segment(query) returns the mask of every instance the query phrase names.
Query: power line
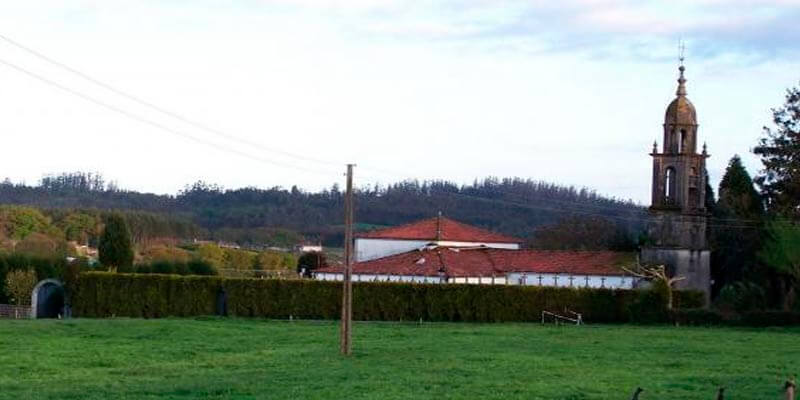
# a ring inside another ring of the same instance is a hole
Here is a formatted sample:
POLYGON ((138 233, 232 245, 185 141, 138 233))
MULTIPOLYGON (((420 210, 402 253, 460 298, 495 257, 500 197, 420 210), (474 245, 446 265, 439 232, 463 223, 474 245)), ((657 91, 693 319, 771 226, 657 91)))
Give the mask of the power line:
MULTIPOLYGON (((504 205, 527 209, 550 211, 572 214, 581 214, 590 216, 594 216, 630 222, 635 222, 639 223, 658 219, 645 214, 641 218, 608 215, 584 210, 567 209, 563 209, 525 204, 518 203, 511 201, 496 199, 492 199, 455 192, 437 192, 438 194, 453 195, 469 198, 478 201, 504 205)), ((750 229, 756 229, 760 228, 759 226, 747 225, 707 224, 705 225, 708 227, 750 229)))
POLYGON ((342 163, 313 158, 277 149, 267 147, 259 143, 235 136, 193 120, 175 112, 156 105, 131 94, 116 88, 89 75, 54 59, 45 55, 14 40, 0 33, 0 38, 14 46, 27 52, 49 63, 53 64, 111 92, 144 106, 159 112, 196 128, 239 143, 255 147, 261 150, 278 154, 295 159, 322 164, 340 166, 342 163))
POLYGON ((321 174, 328 176, 333 175, 328 171, 317 170, 289 164, 256 156, 222 144, 217 144, 171 128, 160 123, 150 120, 111 104, 102 101, 58 83, 10 62, 0 59, 0 63, 21 73, 80 98, 86 101, 120 114, 128 118, 175 135, 212 148, 241 156, 256 161, 286 168, 294 169, 312 173, 321 174))
MULTIPOLYGON (((550 208, 546 208, 541 206, 527 206, 549 211, 577 213, 607 218, 611 218, 635 222, 657 219, 648 215, 647 209, 644 207, 638 210, 628 210, 610 205, 590 204, 582 203, 559 199, 547 199, 543 201, 569 206, 567 207, 586 207, 624 214, 641 214, 640 218, 633 215, 629 218, 613 215, 594 213, 583 210, 550 208)), ((760 220, 739 218, 723 218, 707 216, 706 220, 717 224, 708 224, 709 227, 752 228, 756 228, 764 222, 760 220), (748 224, 753 224, 748 226, 725 224, 729 222, 731 223, 748 224)), ((518 206, 526 206, 525 204, 513 203, 506 200, 470 195, 460 192, 461 188, 459 188, 459 192, 445 192, 447 191, 435 192, 441 194, 451 194, 461 196, 466 196, 475 199, 491 200, 502 201, 506 204, 515 204, 518 206)), ((525 194, 506 191, 498 188, 492 188, 495 192, 508 196, 516 197, 520 201, 536 201, 541 199, 532 199, 525 196, 525 194)), ((409 178, 402 178, 399 172, 367 166, 364 166, 365 169, 382 172, 386 174, 408 182, 409 178)), ((630 203, 622 201, 610 199, 619 205, 623 206, 630 203)), ((777 218, 773 220, 791 222, 790 219, 777 218)), ((422 180, 422 182, 435 182, 431 180, 422 180)))
MULTIPOLYGON (((37 57, 72 73, 111 92, 197 128, 224 138, 264 150, 296 159, 330 165, 340 165, 337 162, 313 158, 266 147, 258 143, 237 137, 220 130, 212 128, 125 92, 17 42, 4 35, 0 34, 1 39, 37 57)), ((0 59, 1 63, 22 73, 95 104, 137 121, 204 145, 257 161, 318 174, 333 175, 328 172, 302 167, 255 156, 228 146, 213 143, 183 132, 176 130, 154 121, 147 119, 118 107, 96 99, 11 63, 0 59)), ((493 199, 456 192, 439 192, 443 194, 452 194, 486 202, 486 201, 532 209, 602 217, 632 222, 640 222, 653 218, 646 215, 628 217, 604 214, 577 209, 564 209, 524 204, 498 199, 493 199)), ((547 199, 548 202, 567 205, 571 207, 589 207, 598 209, 631 214, 644 211, 629 211, 606 205, 580 203, 557 199, 547 199)), ((396 171, 366 166, 365 169, 395 176, 403 180, 409 179, 396 171)), ((711 217, 709 221, 715 220, 757 224, 761 221, 731 218, 720 219, 711 217)), ((527 200, 523 194, 494 189, 499 193, 527 200)), ((756 228, 752 226, 716 225, 708 224, 712 227, 741 228, 756 228)))

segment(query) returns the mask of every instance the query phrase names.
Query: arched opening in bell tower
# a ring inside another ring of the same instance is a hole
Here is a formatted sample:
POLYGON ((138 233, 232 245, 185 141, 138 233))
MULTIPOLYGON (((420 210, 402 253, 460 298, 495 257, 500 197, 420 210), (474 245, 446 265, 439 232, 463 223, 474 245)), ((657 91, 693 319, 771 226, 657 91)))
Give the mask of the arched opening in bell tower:
POLYGON ((675 169, 672 167, 668 167, 665 172, 664 187, 664 197, 665 203, 669 204, 673 204, 675 201, 675 169))

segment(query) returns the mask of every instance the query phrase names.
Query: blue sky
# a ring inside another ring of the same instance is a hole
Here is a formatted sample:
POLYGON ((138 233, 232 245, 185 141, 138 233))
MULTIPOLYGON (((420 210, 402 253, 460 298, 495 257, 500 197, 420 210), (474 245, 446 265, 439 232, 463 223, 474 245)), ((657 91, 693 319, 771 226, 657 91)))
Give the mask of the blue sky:
POLYGON ((761 166, 749 152, 770 119, 770 108, 781 105, 785 89, 800 82, 800 0, 703 0, 660 2, 615 0, 517 1, 282 0, 246 1, 76 1, 5 2, 0 7, 0 34, 112 86, 199 124, 187 124, 94 84, 0 39, 0 60, 114 108, 99 106, 0 62, 0 129, 3 139, 0 176, 33 183, 44 174, 72 170, 97 171, 131 189, 170 194, 199 179, 229 187, 293 185, 315 190, 342 181, 343 163, 356 162, 356 184, 388 183, 406 178, 446 179, 465 183, 484 176, 516 176, 590 187, 601 193, 648 204, 651 164, 648 154, 654 140, 660 141, 663 112, 676 91, 678 40, 685 41, 688 93, 698 112, 700 140, 709 143, 711 180, 718 181, 729 158, 739 153, 752 174, 761 166))

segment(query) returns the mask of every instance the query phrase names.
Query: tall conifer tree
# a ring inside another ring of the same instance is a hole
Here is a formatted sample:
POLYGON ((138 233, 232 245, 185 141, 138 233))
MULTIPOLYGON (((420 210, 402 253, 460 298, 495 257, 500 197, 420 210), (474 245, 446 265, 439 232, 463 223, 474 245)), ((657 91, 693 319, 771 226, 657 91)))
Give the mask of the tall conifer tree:
POLYGON ((125 270, 131 267, 133 263, 134 256, 130 232, 124 219, 120 214, 112 214, 107 217, 104 229, 99 242, 99 260, 103 266, 120 270, 125 270))
POLYGON ((764 134, 759 143, 753 150, 755 154, 759 155, 764 166, 764 170, 757 176, 756 181, 767 201, 769 210, 784 217, 800 220, 800 87, 788 89, 784 105, 777 109, 772 109, 774 128, 764 127, 764 134))
POLYGON ((758 280, 758 260, 757 253, 761 245, 762 222, 764 211, 761 199, 754 187, 753 181, 737 155, 731 159, 719 187, 719 198, 713 209, 713 218, 710 224, 711 235, 710 240, 713 249, 712 262, 712 272, 715 283, 714 287, 718 290, 724 286, 749 277, 758 280))

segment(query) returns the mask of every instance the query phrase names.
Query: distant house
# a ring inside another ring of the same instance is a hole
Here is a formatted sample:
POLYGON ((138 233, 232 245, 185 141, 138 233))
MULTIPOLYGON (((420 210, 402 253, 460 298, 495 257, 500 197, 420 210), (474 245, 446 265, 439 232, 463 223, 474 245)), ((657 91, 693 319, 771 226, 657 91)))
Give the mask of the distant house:
MULTIPOLYGON (((353 281, 384 281, 432 283, 490 284, 568 287, 612 288, 630 289, 636 286, 636 279, 625 274, 621 267, 634 262, 635 254, 606 251, 553 251, 520 249, 520 240, 467 225, 446 218, 438 217, 402 226, 375 231, 360 235, 355 239, 356 262, 353 266, 353 281)), ((315 270, 313 276, 319 280, 343 280, 343 266, 337 265, 315 270)))
POLYGON ((320 244, 299 244, 295 246, 295 251, 300 253, 313 252, 322 252, 324 247, 320 244))
POLYGON ((465 224, 440 216, 409 224, 357 234, 354 245, 355 261, 360 262, 376 259, 402 253, 432 245, 456 248, 467 247, 481 247, 519 250, 522 240, 465 224))

